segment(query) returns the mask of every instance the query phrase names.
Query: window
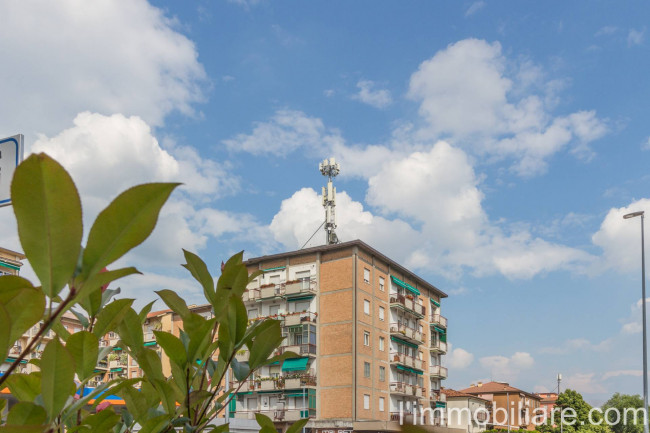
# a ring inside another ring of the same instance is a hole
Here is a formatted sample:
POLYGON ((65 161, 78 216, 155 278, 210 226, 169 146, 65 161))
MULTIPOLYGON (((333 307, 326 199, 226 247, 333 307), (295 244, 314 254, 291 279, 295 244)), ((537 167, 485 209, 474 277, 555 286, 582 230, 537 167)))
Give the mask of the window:
POLYGON ((278 314, 279 312, 280 306, 278 305, 271 305, 269 308, 269 315, 273 316, 278 314))
POLYGON ((250 319, 254 319, 258 317, 258 310, 256 309, 252 309, 248 310, 248 318, 250 319))
POLYGON ((385 338, 383 337, 379 337, 379 349, 380 351, 384 351, 385 338))
POLYGON ((298 301, 300 302, 295 302, 295 311, 300 312, 305 312, 310 310, 310 301, 298 301))
POLYGON ((364 331, 364 345, 366 346, 370 346, 370 333, 368 331, 364 331))
POLYGON ((385 367, 381 366, 379 368, 379 378, 380 382, 384 382, 385 380, 385 367))
POLYGON ((370 408, 370 395, 366 394, 364 394, 364 408, 365 410, 369 410, 370 408))
POLYGON ((370 377, 370 363, 368 362, 364 362, 364 377, 370 377))
POLYGON ((384 411, 384 397, 380 397, 379 400, 379 411, 382 412, 384 411))
POLYGON ((383 277, 379 277, 379 289, 380 291, 384 291, 385 289, 385 279, 383 277))
POLYGON ((367 315, 371 314, 370 313, 370 301, 366 299, 365 301, 364 299, 364 313, 367 315))
POLYGON ((365 268, 364 269, 364 282, 369 284, 370 282, 370 270, 365 268))
POLYGON ((382 321, 386 320, 385 319, 385 308, 380 306, 379 309, 379 319, 382 321))

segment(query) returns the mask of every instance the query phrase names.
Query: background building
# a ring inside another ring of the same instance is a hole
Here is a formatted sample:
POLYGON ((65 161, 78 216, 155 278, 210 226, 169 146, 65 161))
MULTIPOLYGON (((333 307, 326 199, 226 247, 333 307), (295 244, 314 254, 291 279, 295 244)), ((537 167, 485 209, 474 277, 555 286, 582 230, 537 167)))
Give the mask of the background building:
POLYGON ((3 248, 0 247, 0 275, 19 275, 19 271, 23 264, 22 262, 26 257, 24 254, 3 248))
POLYGON ((555 407, 558 396, 558 394, 553 392, 546 393, 535 393, 541 399, 540 403, 540 407, 545 411, 547 417, 550 418, 552 413, 553 408, 555 407))
POLYGON ((447 405, 447 426, 450 428, 461 429, 468 433, 478 433, 486 430, 486 424, 488 420, 488 414, 491 407, 491 402, 475 395, 462 392, 451 389, 443 388, 441 391, 445 397, 447 405))
POLYGON ((532 423, 535 412, 540 406, 541 397, 535 395, 511 386, 507 383, 493 381, 485 383, 480 382, 468 388, 461 390, 461 392, 477 396, 491 402, 490 417, 488 421, 488 428, 521 429, 535 430, 535 426, 532 423))

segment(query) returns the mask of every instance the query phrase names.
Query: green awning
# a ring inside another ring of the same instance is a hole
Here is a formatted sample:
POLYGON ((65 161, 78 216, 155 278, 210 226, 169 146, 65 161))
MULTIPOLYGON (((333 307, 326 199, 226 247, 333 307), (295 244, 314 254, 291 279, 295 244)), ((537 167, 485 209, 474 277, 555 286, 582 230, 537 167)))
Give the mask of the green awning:
POLYGON ((99 369, 94 369, 94 371, 92 372, 96 373, 100 373, 104 372, 103 370, 99 369))
POLYGON ((432 298, 430 298, 431 304, 432 302, 435 306, 440 307, 440 303, 435 300, 432 298))
POLYGON ((396 368, 403 371, 412 373, 420 375, 423 375, 423 372, 417 369, 412 368, 403 366, 401 365, 397 365, 396 368))
POLYGON ((154 346, 158 343, 156 341, 152 341, 150 342, 146 342, 145 341, 144 346, 154 346))
POLYGON ((301 296, 297 297, 287 298, 287 302, 292 302, 304 300, 308 300, 314 298, 315 295, 313 294, 311 295, 301 296))
POLYGON ((286 268, 286 266, 278 266, 280 267, 276 267, 270 268, 262 269, 263 272, 267 272, 279 270, 282 270, 286 268))
MULTIPOLYGON (((12 358, 10 357, 6 359, 5 362, 9 363, 13 363, 18 358, 12 358)), ((28 361, 24 359, 19 362, 22 364, 26 364, 28 361)))
POLYGON ((0 266, 1 266, 18 271, 20 270, 20 267, 1 261, 0 262, 0 266))
POLYGON ((442 334, 446 334, 446 330, 443 328, 439 327, 435 325, 434 324, 434 328, 438 333, 442 334))
POLYGON ((122 370, 122 368, 120 367, 118 368, 113 368, 109 371, 112 372, 121 372, 122 370))
POLYGON ((437 401, 436 403, 436 407, 443 408, 447 407, 445 402, 441 402, 437 401))
POLYGON ((306 370, 309 359, 307 356, 303 358, 293 358, 285 360, 282 366, 282 371, 302 371, 306 370))
POLYGON ((392 281, 399 286, 411 292, 416 295, 420 295, 421 294, 418 289, 417 289, 405 282, 404 282, 397 278, 393 276, 391 276, 392 281))
POLYGON ((285 394, 286 397, 308 397, 307 393, 292 393, 290 394, 285 394))
POLYGON ((115 347, 114 346, 113 351, 120 351, 123 350, 119 347, 115 347))
POLYGON ((418 348, 418 345, 410 342, 405 341, 394 336, 391 336, 391 340, 404 345, 414 348, 418 348))

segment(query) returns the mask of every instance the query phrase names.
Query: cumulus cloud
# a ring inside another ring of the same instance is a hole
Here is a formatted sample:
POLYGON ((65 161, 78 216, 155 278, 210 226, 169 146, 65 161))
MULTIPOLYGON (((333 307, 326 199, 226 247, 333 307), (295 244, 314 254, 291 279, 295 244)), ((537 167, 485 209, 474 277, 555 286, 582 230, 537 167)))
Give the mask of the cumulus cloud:
POLYGON ((644 41, 646 28, 645 27, 641 29, 630 29, 628 33, 627 40, 628 47, 629 46, 641 45, 644 41))
POLYGON ((481 366, 490 372, 490 376, 495 378, 495 380, 511 381, 517 378, 520 372, 531 368, 534 364, 534 359, 528 352, 515 352, 511 357, 501 356, 491 356, 483 357, 479 359, 481 366))
MULTIPOLYGON (((643 298, 641 298, 631 306, 630 310, 630 315, 624 322, 620 331, 625 334, 636 334, 642 332, 642 310, 643 298)), ((650 298, 646 298, 646 305, 650 304, 650 298)))
POLYGON ((267 122, 256 122, 251 134, 239 134, 232 138, 222 141, 230 150, 247 152, 255 155, 270 154, 281 157, 285 157, 291 153, 302 147, 315 151, 333 146, 337 142, 341 140, 337 132, 326 130, 321 119, 307 116, 302 111, 288 110, 280 110, 267 122))
POLYGON ((614 269, 622 271, 629 271, 640 268, 640 222, 639 218, 628 220, 623 219, 624 215, 632 212, 643 211, 650 214, 650 199, 641 199, 631 203, 627 206, 619 208, 613 208, 608 212, 599 229, 592 237, 592 242, 603 250, 602 260, 599 264, 599 269, 614 269))
POLYGON ((455 370, 459 370, 464 369, 470 366, 474 359, 474 355, 471 353, 461 348, 455 348, 447 355, 446 360, 446 364, 451 368, 455 370))
POLYGON ((554 86, 549 81, 540 92, 535 93, 534 85, 543 81, 543 74, 527 61, 513 67, 502 53, 500 44, 474 39, 466 39, 451 45, 435 54, 432 58, 423 62, 411 77, 408 96, 420 104, 419 112, 428 123, 429 133, 437 137, 450 137, 457 144, 498 159, 509 158, 514 159, 512 170, 522 176, 538 175, 545 172, 548 158, 571 144, 572 151, 580 155, 590 155, 589 144, 603 136, 607 131, 606 123, 597 117, 595 111, 585 110, 562 116, 553 116, 550 110, 555 104, 554 86))
POLYGON ((1 1, 4 21, 0 29, 0 47, 5 65, 13 65, 0 69, 0 92, 6 100, 17 102, 0 106, 0 132, 8 135, 20 131, 31 137, 37 132, 53 134, 63 129, 76 114, 83 111, 91 111, 105 114, 122 113, 128 116, 137 115, 149 124, 156 126, 161 125, 165 116, 174 110, 188 115, 194 113, 193 103, 203 100, 201 85, 206 76, 193 43, 176 30, 177 24, 160 9, 151 5, 145 0, 128 0, 87 2, 72 0, 45 3, 33 0, 18 1, 1 1))
POLYGON ((369 80, 361 80, 356 84, 360 91, 352 97, 354 99, 376 108, 384 108, 388 106, 392 103, 392 98, 389 90, 385 89, 376 89, 376 83, 369 80))

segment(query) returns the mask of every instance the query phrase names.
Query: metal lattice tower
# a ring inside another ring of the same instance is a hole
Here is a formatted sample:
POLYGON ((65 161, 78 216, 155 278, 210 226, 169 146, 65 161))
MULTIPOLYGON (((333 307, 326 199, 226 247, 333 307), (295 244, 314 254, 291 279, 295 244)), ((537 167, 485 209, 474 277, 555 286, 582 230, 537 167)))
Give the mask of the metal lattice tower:
POLYGON ((322 200, 325 211, 325 219, 324 228, 326 232, 326 244, 328 245, 340 243, 334 229, 337 227, 336 222, 335 208, 336 204, 336 188, 333 186, 332 179, 338 175, 340 171, 340 166, 335 161, 334 157, 325 160, 319 164, 319 169, 323 176, 328 176, 328 181, 327 186, 322 188, 322 200))

